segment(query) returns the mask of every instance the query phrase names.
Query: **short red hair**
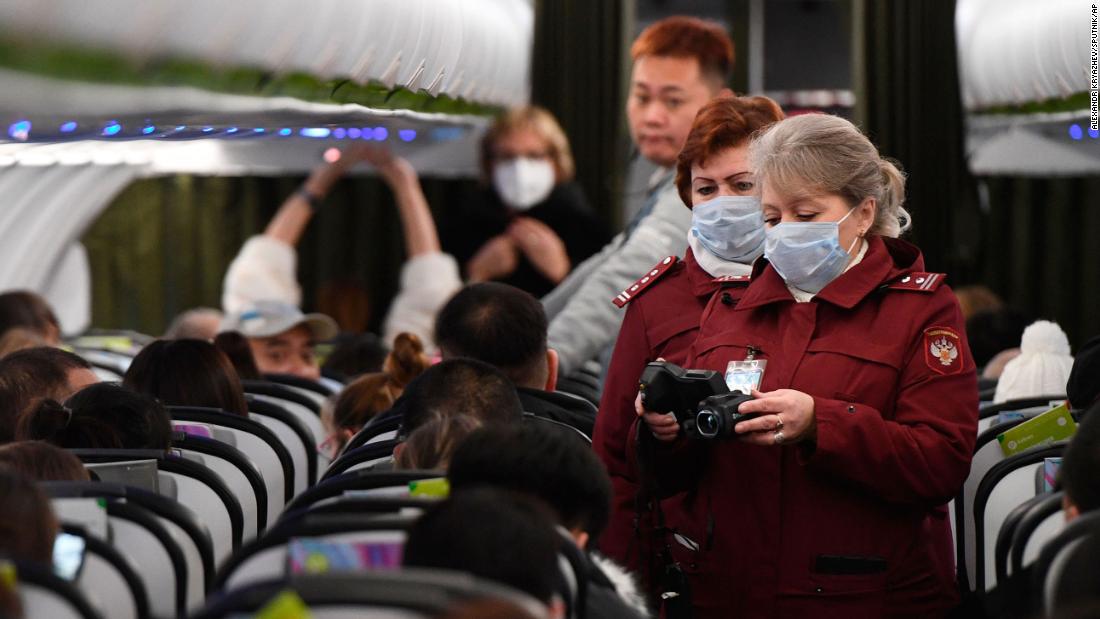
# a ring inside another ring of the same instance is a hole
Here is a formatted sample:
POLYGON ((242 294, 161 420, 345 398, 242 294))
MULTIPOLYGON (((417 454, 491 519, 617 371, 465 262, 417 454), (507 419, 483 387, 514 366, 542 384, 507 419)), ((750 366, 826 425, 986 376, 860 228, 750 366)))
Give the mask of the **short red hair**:
POLYGON ((776 102, 765 96, 740 97, 725 95, 713 99, 704 105, 697 114, 684 146, 679 155, 676 166, 676 185, 680 196, 687 207, 692 208, 691 191, 691 168, 697 164, 705 164, 706 159, 724 150, 738 146, 747 140, 755 133, 784 118, 784 113, 776 102))
POLYGON ((683 58, 693 58, 698 62, 701 74, 724 84, 728 81, 734 60, 734 49, 732 41, 723 27, 715 22, 687 16, 672 16, 655 22, 645 29, 634 42, 631 48, 631 57, 635 61, 644 56, 661 56, 683 58))

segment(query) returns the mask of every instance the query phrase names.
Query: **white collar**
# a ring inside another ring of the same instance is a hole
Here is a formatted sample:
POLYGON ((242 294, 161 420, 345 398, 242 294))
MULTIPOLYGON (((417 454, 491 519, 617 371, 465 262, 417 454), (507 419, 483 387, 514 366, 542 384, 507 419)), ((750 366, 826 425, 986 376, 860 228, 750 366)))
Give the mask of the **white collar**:
POLYGON ((752 271, 752 264, 744 264, 723 259, 715 255, 705 248, 689 228, 687 235, 688 244, 698 264, 713 278, 729 276, 743 276, 750 275, 752 271))
MULTIPOLYGON (((807 302, 813 298, 815 294, 797 288, 787 284, 787 288, 798 303, 807 302)), ((842 273, 846 272, 861 262, 864 257, 869 245, 865 238, 861 242, 860 249, 855 257, 848 265, 842 273)))

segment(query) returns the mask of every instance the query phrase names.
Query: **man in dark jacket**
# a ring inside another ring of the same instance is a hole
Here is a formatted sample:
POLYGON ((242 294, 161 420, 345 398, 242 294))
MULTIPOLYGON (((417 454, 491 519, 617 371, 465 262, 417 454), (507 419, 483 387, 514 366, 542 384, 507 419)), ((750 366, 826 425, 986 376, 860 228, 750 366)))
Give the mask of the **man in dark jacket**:
POLYGON ((525 413, 569 425, 590 437, 593 429, 596 411, 592 404, 578 397, 555 391, 557 380, 557 353, 547 347, 547 320, 541 304, 530 294, 506 284, 488 282, 470 285, 459 292, 443 307, 436 319, 435 338, 444 359, 463 357, 473 358, 497 367, 515 383, 525 413))

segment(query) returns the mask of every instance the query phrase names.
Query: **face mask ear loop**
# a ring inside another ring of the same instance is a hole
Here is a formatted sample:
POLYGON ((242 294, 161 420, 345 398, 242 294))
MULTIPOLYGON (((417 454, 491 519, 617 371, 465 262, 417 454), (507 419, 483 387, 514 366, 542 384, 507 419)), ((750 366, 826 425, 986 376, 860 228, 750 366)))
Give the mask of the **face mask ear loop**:
MULTIPOLYGON (((856 245, 856 243, 862 239, 862 234, 857 234, 853 241, 850 245, 846 251, 850 256, 852 250, 856 245)), ((854 212, 855 208, 851 208, 846 215, 836 222, 837 224, 837 231, 839 237, 839 225, 845 220, 854 212)))

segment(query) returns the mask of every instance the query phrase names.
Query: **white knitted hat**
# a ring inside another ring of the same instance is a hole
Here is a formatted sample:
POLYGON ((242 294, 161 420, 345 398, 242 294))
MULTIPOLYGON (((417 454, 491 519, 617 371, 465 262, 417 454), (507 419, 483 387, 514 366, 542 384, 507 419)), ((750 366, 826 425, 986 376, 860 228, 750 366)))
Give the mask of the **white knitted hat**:
POLYGON ((1067 336, 1057 323, 1047 321, 1038 321, 1025 328, 1020 344, 1021 354, 1006 364, 995 391, 994 404, 1011 400, 1043 396, 1064 396, 1068 379, 1073 363, 1067 336))

